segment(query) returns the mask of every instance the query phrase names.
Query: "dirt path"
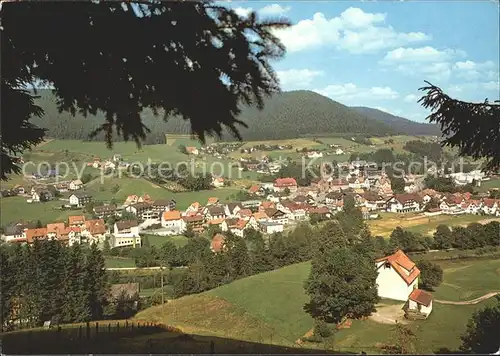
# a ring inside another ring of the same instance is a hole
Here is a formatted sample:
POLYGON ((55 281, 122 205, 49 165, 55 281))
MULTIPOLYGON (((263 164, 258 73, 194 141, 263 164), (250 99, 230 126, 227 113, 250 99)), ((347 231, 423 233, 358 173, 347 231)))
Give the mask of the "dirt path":
POLYGON ((295 343, 299 345, 303 344, 303 340, 301 339, 306 338, 308 338, 313 336, 314 334, 314 329, 310 329, 307 333, 304 334, 301 338, 297 339, 295 343))
POLYGON ((500 291, 496 291, 498 292, 491 292, 480 297, 467 301, 454 301, 440 300, 436 299, 435 302, 438 303, 442 304, 461 305, 472 305, 480 303, 480 302, 493 297, 497 295, 500 295, 500 291))
POLYGON ((393 324, 400 323, 404 324, 408 321, 404 318, 403 303, 399 304, 393 305, 384 305, 384 304, 376 306, 377 311, 373 313, 368 318, 378 323, 387 324, 393 324))

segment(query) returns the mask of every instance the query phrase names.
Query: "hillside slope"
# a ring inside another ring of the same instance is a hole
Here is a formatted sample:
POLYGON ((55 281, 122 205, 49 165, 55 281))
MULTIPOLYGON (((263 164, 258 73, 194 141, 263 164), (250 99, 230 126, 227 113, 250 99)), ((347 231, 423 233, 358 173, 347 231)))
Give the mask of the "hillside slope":
MULTIPOLYGON (((282 93, 266 100, 265 108, 261 111, 253 107, 245 107, 240 115, 240 119, 248 124, 249 128, 240 128, 244 140, 263 140, 296 138, 304 135, 319 134, 360 134, 374 136, 382 136, 397 133, 387 125, 368 119, 363 115, 339 103, 311 91, 294 91, 282 93)), ((55 98, 50 90, 39 90, 38 94, 40 98, 35 101, 44 109, 45 115, 42 119, 34 118, 32 122, 48 130, 48 135, 53 138, 66 139, 87 139, 89 133, 105 121, 102 113, 84 118, 80 113, 73 117, 67 112, 59 113, 55 103, 55 98)), ((190 124, 183 119, 174 117, 165 122, 159 118, 155 118, 149 110, 144 110, 143 115, 144 124, 151 130, 147 143, 164 143, 164 133, 190 133, 190 124)), ((227 139, 235 139, 228 135, 223 135, 227 139)), ((102 134, 98 139, 102 141, 102 134)))
POLYGON ((377 109, 366 107, 352 107, 350 108, 369 118, 390 126, 396 131, 403 132, 408 135, 440 135, 440 130, 438 126, 434 124, 420 123, 397 116, 388 113, 377 109))

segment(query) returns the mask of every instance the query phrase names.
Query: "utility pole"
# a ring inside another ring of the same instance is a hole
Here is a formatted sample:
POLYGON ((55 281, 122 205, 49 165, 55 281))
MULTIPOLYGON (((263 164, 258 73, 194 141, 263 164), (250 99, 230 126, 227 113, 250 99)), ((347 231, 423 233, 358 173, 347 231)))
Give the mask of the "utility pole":
POLYGON ((164 294, 163 277, 163 258, 160 263, 160 267, 161 283, 161 297, 162 311, 162 315, 164 315, 164 294))

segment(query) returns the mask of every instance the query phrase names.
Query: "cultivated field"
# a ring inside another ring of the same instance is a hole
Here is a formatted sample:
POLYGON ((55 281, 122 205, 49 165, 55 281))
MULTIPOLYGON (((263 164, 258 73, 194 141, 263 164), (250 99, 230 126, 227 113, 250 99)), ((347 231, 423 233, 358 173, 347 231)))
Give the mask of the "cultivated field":
POLYGON ((500 221, 499 219, 478 215, 458 215, 454 216, 450 215, 442 215, 427 217, 420 213, 397 214, 391 213, 380 213, 381 218, 379 219, 367 221, 373 236, 378 236, 389 237, 393 230, 398 226, 413 232, 432 235, 438 225, 443 224, 451 226, 466 225, 473 222, 484 223, 495 220, 500 221))
MULTIPOLYGON (((246 278, 201 294, 181 298, 173 301, 164 306, 163 315, 160 307, 150 308, 138 314, 136 318, 162 322, 183 328, 186 332, 214 335, 249 341, 292 345, 314 325, 310 316, 303 311, 303 305, 308 299, 303 290, 303 282, 308 277, 310 263, 301 263, 277 270, 246 278)), ((465 330, 467 322, 473 311, 492 302, 488 300, 475 305, 447 305, 434 303, 433 312, 427 320, 410 322, 410 324, 418 339, 417 352, 431 353, 440 348, 456 349, 460 344, 460 336, 465 330)), ((442 263, 445 269, 445 281, 434 293, 437 299, 460 300, 481 295, 489 291, 500 289, 500 261, 496 259, 485 259, 442 263)), ((355 320, 350 328, 339 330, 331 340, 327 340, 328 346, 336 351, 380 353, 380 344, 391 342, 393 326, 371 320, 355 320)), ((314 345, 323 350, 325 345, 314 345)), ((306 342, 305 347, 314 347, 306 342)))

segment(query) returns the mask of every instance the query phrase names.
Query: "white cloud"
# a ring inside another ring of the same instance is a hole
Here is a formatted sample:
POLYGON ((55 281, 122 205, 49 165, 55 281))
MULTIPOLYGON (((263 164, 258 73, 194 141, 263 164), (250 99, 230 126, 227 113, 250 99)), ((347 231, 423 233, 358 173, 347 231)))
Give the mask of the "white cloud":
POLYGON ((277 71, 277 74, 281 84, 283 88, 288 90, 307 87, 310 86, 315 78, 324 74, 325 72, 306 69, 289 69, 291 70, 277 71))
POLYGON ((404 101, 410 103, 416 103, 419 98, 417 95, 411 94, 409 94, 405 96, 404 101))
POLYGON ((457 51, 449 49, 446 49, 441 51, 429 46, 418 48, 408 48, 400 47, 396 49, 389 51, 386 55, 383 60, 384 63, 397 63, 420 62, 428 62, 443 61, 448 60, 458 55, 462 54, 461 51, 457 51))
POLYGON ((453 67, 453 68, 457 75, 457 77, 472 81, 477 80, 484 78, 492 79, 495 74, 493 70, 495 67, 495 63, 491 61, 481 62, 483 63, 477 63, 470 60, 460 62, 456 62, 453 67))
POLYGON ((282 15, 290 11, 291 7, 290 6, 284 7, 278 4, 272 4, 264 7, 257 12, 262 15, 269 16, 273 16, 282 15))
POLYGON ((409 76, 415 76, 426 77, 423 79, 436 80, 447 80, 451 77, 453 68, 451 61, 455 58, 467 56, 465 52, 460 50, 446 49, 441 50, 428 46, 417 48, 410 48, 400 47, 388 52, 379 63, 385 68, 390 68, 409 76))
POLYGON ((329 85, 322 89, 316 89, 315 91, 320 94, 329 97, 334 100, 342 102, 356 102, 360 100, 391 100, 399 98, 399 93, 389 87, 381 87, 361 88, 352 83, 346 83, 344 84, 339 84, 329 85))
POLYGON ((367 13, 358 8, 350 7, 340 14, 340 16, 328 19, 323 13, 315 13, 311 19, 302 20, 290 28, 276 31, 276 35, 282 40, 288 50, 292 52, 324 46, 332 46, 353 53, 363 53, 401 46, 407 44, 429 40, 431 37, 421 32, 412 32, 406 33, 398 32, 390 26, 384 25, 386 18, 386 14, 378 13, 367 13))
MULTIPOLYGON (((259 15, 268 16, 274 16, 283 15, 291 10, 291 7, 287 6, 288 7, 282 7, 281 5, 277 4, 272 4, 264 7, 257 11, 259 15)), ((238 7, 234 8, 234 10, 239 16, 246 17, 251 13, 254 9, 250 7, 238 7)))
POLYGON ((481 83, 480 86, 481 87, 486 90, 491 91, 496 91, 498 95, 498 93, 500 90, 500 82, 498 81, 491 81, 489 82, 481 83))
POLYGON ((253 10, 252 8, 248 8, 238 7, 233 10, 240 16, 245 17, 249 15, 253 10))

